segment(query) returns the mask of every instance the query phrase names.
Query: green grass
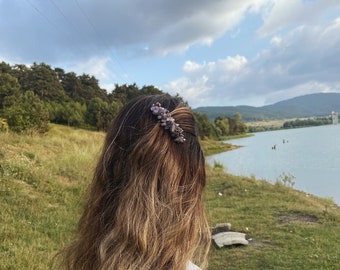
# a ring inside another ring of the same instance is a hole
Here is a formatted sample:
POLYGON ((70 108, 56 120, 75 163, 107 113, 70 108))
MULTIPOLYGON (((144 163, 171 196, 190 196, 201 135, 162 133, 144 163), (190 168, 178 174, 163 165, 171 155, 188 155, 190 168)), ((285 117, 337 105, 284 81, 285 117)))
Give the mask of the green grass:
MULTIPOLYGON (((44 136, 34 136, 0 133, 0 250, 0 269, 49 269, 54 255, 72 239, 82 207, 84 193, 90 181, 104 137, 103 133, 70 128, 62 126, 52 125, 48 134, 44 136)), ((204 196, 211 226, 223 222, 230 222, 233 230, 243 232, 253 239, 248 246, 237 246, 219 249, 213 245, 210 252, 209 269, 339 269, 340 253, 340 209, 329 199, 318 198, 279 184, 272 185, 264 181, 257 180, 253 177, 249 178, 234 176, 224 173, 222 164, 216 164, 215 168, 207 167, 208 183, 204 196)), ((203 148, 206 153, 214 153, 232 148, 229 145, 211 141, 202 141, 203 148)))
POLYGON ((205 193, 205 200, 211 224, 227 222, 232 223, 232 230, 246 233, 252 240, 248 246, 225 248, 220 249, 213 245, 210 254, 210 269, 339 269, 340 253, 340 208, 334 205, 331 200, 318 198, 279 184, 273 185, 263 181, 225 174, 218 165, 217 167, 209 169, 209 184, 205 193), (218 193, 222 193, 221 197, 218 193))
POLYGON ((204 153, 210 155, 215 154, 226 151, 232 150, 237 148, 239 146, 234 146, 234 145, 219 141, 208 139, 205 140, 201 141, 202 148, 204 153))
POLYGON ((0 226, 0 269, 47 269, 52 258, 57 251, 72 238, 82 205, 82 196, 90 181, 93 168, 105 134, 72 129, 66 127, 53 125, 47 136, 29 136, 10 133, 0 133, 0 201, 1 205, 0 226))
POLYGON ((255 135, 250 133, 246 133, 244 134, 232 135, 226 136, 222 136, 218 139, 221 141, 230 140, 242 138, 245 138, 254 136, 255 135))

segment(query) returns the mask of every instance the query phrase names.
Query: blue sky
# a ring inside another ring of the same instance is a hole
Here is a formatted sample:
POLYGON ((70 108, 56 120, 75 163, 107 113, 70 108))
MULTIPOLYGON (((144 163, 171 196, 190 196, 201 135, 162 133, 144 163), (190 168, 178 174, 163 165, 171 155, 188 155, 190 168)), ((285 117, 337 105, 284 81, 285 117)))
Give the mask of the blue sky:
POLYGON ((340 0, 156 0, 10 0, 0 0, 0 60, 12 64, 28 64, 44 62, 53 68, 58 67, 62 68, 67 72, 74 71, 79 75, 86 73, 94 76, 99 80, 100 86, 109 92, 113 90, 115 84, 153 85, 171 94, 179 93, 193 107, 243 105, 260 106, 301 95, 322 92, 340 92, 340 0))

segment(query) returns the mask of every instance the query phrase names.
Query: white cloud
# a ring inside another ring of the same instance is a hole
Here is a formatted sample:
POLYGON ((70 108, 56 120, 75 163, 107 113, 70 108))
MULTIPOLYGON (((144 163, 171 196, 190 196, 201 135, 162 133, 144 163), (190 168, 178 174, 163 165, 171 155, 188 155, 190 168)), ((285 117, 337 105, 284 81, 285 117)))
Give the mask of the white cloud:
POLYGON ((164 86, 165 90, 171 93, 178 92, 191 104, 195 106, 198 104, 205 104, 208 102, 212 102, 212 99, 221 98, 222 100, 226 96, 224 92, 229 89, 223 87, 237 83, 243 76, 247 74, 247 68, 248 60, 243 56, 237 55, 233 57, 229 56, 225 59, 221 59, 215 62, 205 62, 201 64, 191 61, 185 62, 183 69, 185 77, 175 80, 164 86))
POLYGON ((246 58, 244 56, 236 55, 235 57, 231 57, 229 56, 225 59, 220 60, 218 61, 223 69, 226 71, 238 72, 242 70, 247 64, 248 62, 246 58))
MULTIPOLYGON (((88 73, 98 78, 102 86, 110 87, 121 76, 126 83, 124 67, 128 61, 134 71, 142 67, 141 77, 150 76, 142 82, 159 85, 158 78, 152 78, 153 70, 158 69, 157 75, 162 76, 159 64, 173 54, 180 55, 183 59, 186 51, 194 47, 188 61, 183 60, 183 66, 170 59, 169 67, 182 67, 183 76, 179 79, 173 79, 164 90, 173 89, 180 89, 188 100, 192 99, 197 104, 213 101, 230 103, 248 98, 259 101, 259 96, 270 95, 274 97, 297 87, 302 92, 308 92, 312 82, 337 90, 339 79, 338 75, 340 54, 340 18, 329 22, 340 10, 340 1, 334 0, 244 0, 240 1, 202 0, 158 0, 130 0, 74 1, 61 0, 57 1, 22 1, 18 0, 0 1, 0 59, 13 63, 46 62, 51 65, 59 65, 77 73, 88 73), (233 42, 216 53, 212 52, 217 40, 228 32, 228 42, 233 42), (199 58, 208 60, 195 60, 198 51, 203 52, 203 48, 211 48, 207 56, 201 54, 199 58), (253 24, 242 27, 248 16, 253 24), (266 48, 259 48, 262 43, 266 43, 266 48), (145 59, 148 66, 144 67, 142 63, 145 59), (253 35, 256 29, 259 35, 253 35), (251 42, 239 44, 245 40, 251 42), (245 33, 251 36, 244 37, 245 33), (239 50, 238 45, 244 49, 239 50)), ((178 72, 170 69, 167 74, 178 72)))
POLYGON ((203 66, 199 64, 192 61, 187 61, 184 63, 183 70, 186 73, 194 72, 200 70, 202 67, 203 66))
POLYGON ((317 20, 322 16, 323 11, 340 6, 340 1, 328 0, 307 1, 257 0, 230 1, 210 0, 165 1, 139 0, 118 0, 114 1, 104 0, 99 3, 92 1, 73 1, 61 0, 56 2, 44 1, 31 1, 23 3, 19 0, 0 2, 0 30, 2 37, 0 44, 0 50, 6 59, 16 59, 21 62, 45 61, 50 62, 58 62, 62 59, 78 61, 83 61, 94 56, 101 57, 114 51, 124 55, 142 56, 155 54, 160 55, 182 52, 196 44, 206 45, 210 46, 216 38, 220 37, 228 31, 234 30, 243 20, 247 14, 263 14, 263 25, 259 30, 260 35, 268 35, 294 23, 304 23, 317 20))
POLYGON ((206 75, 200 77, 196 77, 194 81, 190 79, 185 77, 172 81, 168 84, 163 87, 164 90, 169 93, 174 95, 178 93, 187 101, 189 101, 189 105, 196 104, 204 104, 210 100, 210 94, 211 89, 208 83, 209 79, 206 75))
POLYGON ((100 58, 94 57, 82 62, 77 62, 77 64, 69 66, 70 70, 72 70, 77 73, 85 73, 90 74, 95 76, 96 78, 105 80, 109 78, 110 76, 110 72, 108 68, 108 63, 112 60, 108 57, 100 58))
POLYGON ((0 51, 10 58, 22 59, 22 61, 58 61, 62 58, 67 59, 83 60, 96 55, 108 53, 113 49, 129 55, 138 55, 153 54, 162 55, 184 51, 196 44, 211 45, 215 39, 221 36, 227 31, 232 29, 240 23, 250 8, 255 9, 271 0, 263 0, 253 1, 249 0, 237 1, 204 0, 170 1, 134 0, 118 0, 114 1, 104 0, 99 3, 92 1, 73 1, 61 0, 56 2, 44 1, 28 1, 24 3, 18 0, 0 2, 0 31, 2 35, 2 41, 0 45, 0 51))
MULTIPOLYGON (((194 87, 203 88, 215 99, 215 104, 223 102, 228 105, 234 105, 234 102, 246 99, 250 100, 262 95, 263 106, 265 102, 271 102, 304 94, 319 92, 340 92, 340 80, 339 76, 340 62, 340 19, 316 26, 312 25, 300 26, 281 36, 274 36, 268 43, 267 48, 259 53, 257 57, 249 60, 243 56, 237 55, 233 57, 229 56, 214 62, 202 63, 189 62, 194 69, 185 68, 184 79, 187 83, 183 91, 183 95, 187 94, 186 90, 194 87), (195 79, 207 76, 210 80, 202 81, 195 79), (202 85, 197 85, 198 81, 202 85)), ((196 95, 192 101, 194 107, 205 105, 202 103, 194 103, 201 99, 196 95)), ((204 92, 205 101, 208 93, 204 92)), ((191 101, 189 95, 184 97, 191 101)))
POLYGON ((116 80, 118 75, 114 72, 112 67, 114 64, 110 57, 105 57, 101 58, 97 57, 93 57, 83 62, 78 62, 75 64, 72 63, 67 65, 66 72, 72 71, 79 75, 84 74, 82 73, 88 74, 95 77, 99 82, 101 88, 105 89, 109 92, 115 88, 115 83, 111 82, 116 80))
POLYGON ((204 62, 201 64, 191 61, 187 61, 185 62, 183 67, 183 71, 188 74, 193 73, 198 73, 202 72, 209 73, 219 72, 223 73, 226 72, 235 73, 239 72, 246 66, 248 62, 246 58, 244 56, 236 55, 235 57, 227 56, 227 58, 223 59, 219 59, 218 61, 214 62, 207 62, 209 63, 204 62))
POLYGON ((281 44, 282 40, 283 39, 279 36, 275 36, 270 40, 270 44, 278 46, 281 44))
POLYGON ((273 0, 268 2, 262 6, 262 11, 263 23, 262 27, 258 31, 259 36, 266 36, 277 32, 289 26, 304 25, 311 24, 315 23, 320 20, 327 10, 333 10, 340 7, 340 2, 332 0, 325 0, 307 1, 299 0, 291 1, 273 0))
POLYGON ((334 84, 325 83, 321 82, 313 81, 308 81, 308 82, 296 85, 293 86, 287 89, 284 89, 270 93, 266 96, 265 103, 267 104, 271 104, 282 100, 291 98, 307 94, 318 93, 324 93, 339 92, 340 90, 340 83, 334 84), (308 92, 305 91, 308 90, 308 92))

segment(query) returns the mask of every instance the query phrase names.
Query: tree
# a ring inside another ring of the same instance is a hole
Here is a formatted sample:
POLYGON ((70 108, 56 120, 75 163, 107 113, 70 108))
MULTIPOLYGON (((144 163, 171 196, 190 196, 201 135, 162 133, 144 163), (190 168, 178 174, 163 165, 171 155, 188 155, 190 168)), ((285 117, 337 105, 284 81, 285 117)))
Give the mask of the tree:
POLYGON ((86 109, 86 105, 82 106, 79 102, 70 102, 66 103, 64 108, 65 108, 64 112, 66 123, 67 121, 67 125, 72 126, 77 126, 79 127, 83 125, 84 123, 84 116, 86 109))
POLYGON ((48 129, 48 123, 49 117, 48 112, 43 103, 32 91, 28 91, 23 94, 22 93, 16 103, 4 108, 3 111, 4 116, 7 118, 10 129, 16 132, 20 132, 35 131, 41 133, 45 133, 48 129))
POLYGON ((59 124, 64 124, 64 125, 80 127, 84 125, 85 120, 86 104, 82 104, 78 102, 72 102, 74 101, 60 103, 52 101, 50 102, 45 102, 47 108, 49 112, 49 118, 51 122, 59 124))
POLYGON ((34 63, 30 69, 29 68, 22 84, 23 91, 33 91, 42 101, 46 101, 53 100, 60 102, 67 100, 67 96, 61 84, 55 71, 48 65, 44 63, 38 64, 34 63))
POLYGON ((229 120, 230 130, 230 135, 235 135, 239 134, 246 133, 248 130, 247 126, 243 123, 241 121, 242 118, 240 114, 238 113, 237 112, 234 116, 234 118, 230 118, 229 120))
POLYGON ((58 68, 58 67, 54 69, 55 75, 56 73, 57 79, 60 81, 58 82, 62 82, 65 76, 65 72, 62 68, 58 68))
POLYGON ((105 101, 101 100, 100 98, 96 97, 90 101, 85 114, 85 122, 88 124, 97 128, 97 130, 106 130, 109 126, 110 122, 111 122, 118 112, 119 108, 120 108, 119 103, 113 102, 109 104, 105 101))
POLYGON ((79 95, 87 102, 92 99, 96 97, 97 97, 105 101, 108 101, 108 99, 106 91, 100 88, 98 82, 98 80, 93 76, 89 76, 88 74, 84 74, 78 77, 80 81, 81 85, 81 91, 79 95))
POLYGON ((9 73, 10 75, 11 71, 11 66, 3 61, 0 63, 0 73, 9 73))
POLYGON ((206 114, 202 114, 195 112, 194 111, 194 115, 196 122, 196 126, 198 131, 198 135, 203 139, 208 138, 215 138, 217 137, 216 130, 213 124, 213 123, 210 122, 206 114))
POLYGON ((20 94, 20 86, 17 79, 11 75, 6 73, 0 73, 0 111, 7 103, 7 106, 9 106, 16 101, 16 100, 20 94))
POLYGON ((143 95, 160 95, 165 94, 162 91, 152 85, 147 85, 149 86, 143 86, 141 90, 140 89, 140 94, 143 95))
POLYGON ((83 95, 82 93, 83 93, 82 85, 81 81, 74 72, 70 72, 65 74, 62 76, 61 83, 65 91, 72 100, 84 103, 86 102, 87 95, 83 95))
POLYGON ((230 135, 230 134, 229 117, 224 117, 218 116, 214 121, 216 127, 220 134, 217 135, 222 136, 226 136, 230 135))
POLYGON ((135 98, 136 98, 141 95, 141 93, 138 88, 136 84, 128 85, 124 84, 120 86, 117 84, 116 83, 115 88, 112 93, 114 99, 120 101, 123 105, 135 98))
POLYGON ((21 88, 22 90, 22 86, 27 80, 28 72, 29 68, 25 65, 21 64, 17 64, 12 67, 12 72, 11 74, 17 78, 21 88))

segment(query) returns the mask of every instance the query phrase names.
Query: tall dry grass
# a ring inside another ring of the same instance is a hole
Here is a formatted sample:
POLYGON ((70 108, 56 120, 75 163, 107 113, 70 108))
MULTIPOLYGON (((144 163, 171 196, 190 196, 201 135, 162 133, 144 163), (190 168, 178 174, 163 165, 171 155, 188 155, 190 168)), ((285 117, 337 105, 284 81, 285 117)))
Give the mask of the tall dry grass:
POLYGON ((0 189, 1 195, 0 200, 1 204, 0 227, 0 269, 47 269, 52 257, 65 243, 69 242, 72 237, 81 208, 85 191, 89 183, 104 137, 104 133, 73 129, 62 126, 52 125, 48 134, 41 136, 20 135, 12 133, 0 133, 0 189))

